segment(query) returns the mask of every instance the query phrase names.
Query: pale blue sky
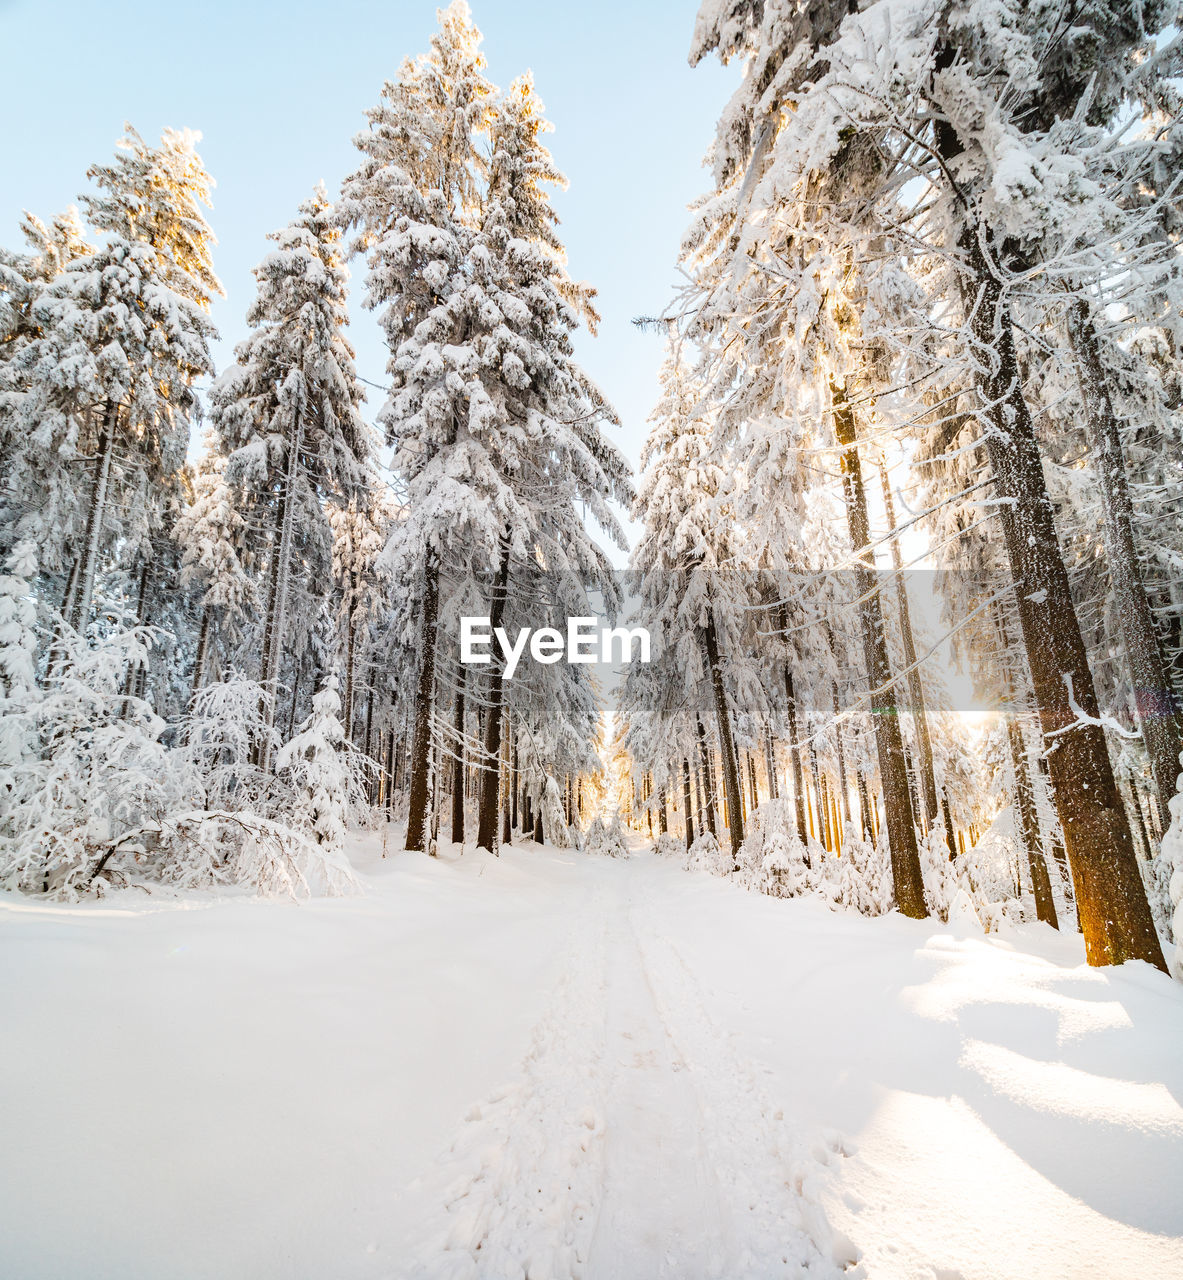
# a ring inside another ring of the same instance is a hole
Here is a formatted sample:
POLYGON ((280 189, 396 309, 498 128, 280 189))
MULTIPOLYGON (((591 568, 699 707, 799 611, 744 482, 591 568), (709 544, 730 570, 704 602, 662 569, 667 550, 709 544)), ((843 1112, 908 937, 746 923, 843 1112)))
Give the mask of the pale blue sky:
MULTIPOLYGON (((7 128, 0 132, 0 240, 15 247, 22 208, 49 217, 78 197, 88 164, 109 156, 126 119, 148 138, 168 125, 202 130, 201 155, 218 183, 211 221, 220 242, 214 259, 228 295, 213 312, 224 339, 215 353, 221 370, 245 328, 243 317, 254 288, 250 270, 266 250, 265 234, 289 220, 299 202, 321 178, 332 194, 358 157, 350 142, 385 78, 393 78, 403 57, 426 49, 437 11, 431 0, 395 0, 391 4, 215 1, 203 6, 134 1, 97 6, 72 0, 0 0, 0 46, 16 54, 6 59, 7 128)), ((622 415, 620 442, 635 465, 655 391, 662 339, 633 329, 631 319, 663 308, 676 280, 674 263, 689 200, 709 184, 701 161, 738 70, 711 62, 691 71, 686 60, 697 0, 612 0, 592 6, 537 0, 471 0, 493 81, 502 86, 529 67, 555 128, 549 143, 571 186, 555 198, 573 274, 598 287, 603 321, 598 339, 580 338, 579 356, 622 415)), ((363 376, 381 383, 385 356, 372 315, 355 305, 351 332, 363 376)), ((382 393, 370 391, 369 413, 377 412, 382 393)))

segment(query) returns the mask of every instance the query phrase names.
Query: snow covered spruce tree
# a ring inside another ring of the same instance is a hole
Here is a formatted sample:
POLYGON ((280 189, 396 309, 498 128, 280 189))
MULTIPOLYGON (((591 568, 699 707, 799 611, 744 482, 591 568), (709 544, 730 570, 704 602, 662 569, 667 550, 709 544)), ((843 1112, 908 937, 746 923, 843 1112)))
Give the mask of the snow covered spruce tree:
MULTIPOLYGON (((893 236, 923 247, 932 265, 922 283, 961 305, 962 325, 951 336, 965 372, 963 423, 979 426, 1000 502, 998 508, 1060 816, 1090 962, 1109 963, 1135 957, 1162 964, 1106 746, 1096 695, 1048 497, 1034 423, 1024 392, 1022 353, 1013 322, 1013 285, 1029 267, 1041 231, 1071 200, 1063 169, 1039 164, 1036 143, 1079 110, 1100 121, 1114 118, 1127 94, 1131 69, 1145 63, 1153 37, 1128 5, 1103 6, 1049 35, 1041 9, 1008 4, 1007 21, 933 0, 886 24, 886 5, 872 3, 853 15, 843 6, 704 5, 691 57, 744 55, 748 71, 721 123, 715 156, 722 205, 734 221, 719 238, 758 256, 760 236, 775 272, 778 246, 767 235, 766 209, 801 208, 825 199, 827 222, 865 248, 863 263, 889 262, 893 236), (921 176, 928 199, 900 195, 905 177, 921 176)), ((902 277, 871 268, 868 310, 891 311, 901 300, 902 277)))
POLYGON ((72 228, 64 226, 54 260, 60 267, 29 307, 30 328, 5 378, 14 389, 0 404, 9 473, 18 477, 21 506, 9 509, 13 537, 33 537, 41 549, 43 573, 69 572, 61 611, 70 627, 86 628, 99 572, 114 560, 124 567, 151 554, 151 536, 166 525, 168 508, 177 498, 196 402, 192 381, 212 369, 207 343, 215 332, 205 312, 218 285, 208 259, 213 237, 200 211, 211 185, 194 148, 197 135, 167 131, 159 147, 148 146, 130 127, 114 164, 89 171, 101 190, 82 199, 89 224, 103 239, 92 254, 77 250, 72 228))
POLYGON ((20 227, 27 246, 24 253, 0 248, 0 476, 0 537, 4 553, 11 550, 19 522, 31 513, 24 483, 25 477, 21 460, 25 445, 24 434, 16 429, 18 407, 22 394, 28 391, 30 365, 27 348, 43 334, 34 314, 34 307, 63 268, 74 259, 92 251, 85 238, 85 230, 75 207, 70 208, 47 224, 27 212, 20 227))
POLYGON ((277 247, 254 269, 259 292, 246 317, 255 331, 235 348, 236 363, 217 380, 210 392, 212 432, 218 457, 225 458, 225 481, 254 540, 249 550, 256 565, 266 565, 263 623, 258 669, 265 696, 264 719, 274 725, 285 653, 297 664, 302 654, 290 641, 291 605, 296 587, 303 589, 300 614, 308 628, 330 595, 332 534, 325 504, 332 499, 347 503, 363 490, 371 439, 359 412, 363 394, 354 372, 352 350, 345 336, 347 270, 341 257, 341 233, 323 187, 318 187, 289 225, 271 236, 277 247))
MULTIPOLYGON (((367 159, 343 186, 342 217, 358 228, 356 247, 368 255, 367 305, 378 309, 390 352, 391 393, 379 416, 391 445, 404 513, 394 528, 386 559, 397 579, 414 584, 419 617, 407 848, 426 849, 441 586, 458 593, 478 584, 494 626, 502 624, 516 564, 540 560, 551 570, 611 589, 606 561, 583 525, 581 502, 613 536, 621 537, 605 499, 629 497, 628 465, 600 434, 600 423, 615 421, 611 411, 571 358, 570 335, 582 316, 591 319, 590 294, 567 277, 544 185, 561 180, 539 138, 547 126, 528 78, 519 81, 499 100, 485 74, 479 36, 461 0, 440 14, 430 53, 403 66, 398 83, 388 83, 357 144, 367 159)), ((495 663, 487 687, 477 843, 497 848, 503 708, 501 667, 495 663)))

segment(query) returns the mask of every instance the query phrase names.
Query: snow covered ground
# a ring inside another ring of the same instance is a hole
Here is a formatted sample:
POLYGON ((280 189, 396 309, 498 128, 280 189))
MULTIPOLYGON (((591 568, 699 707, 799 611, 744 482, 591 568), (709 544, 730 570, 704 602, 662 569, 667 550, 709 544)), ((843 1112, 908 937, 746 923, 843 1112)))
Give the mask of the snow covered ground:
POLYGON ((213 1280, 511 1277, 639 1280, 855 1274, 929 1279, 1183 1276, 1183 988, 1141 965, 1110 972, 1084 968, 1079 939, 1038 928, 997 940, 917 922, 832 914, 817 902, 771 900, 643 854, 622 862, 523 845, 500 858, 381 857, 378 838, 366 835, 354 848, 366 895, 302 903, 131 897, 66 909, 7 899, 0 908, 0 1092, 0 1273, 19 1279, 213 1280))

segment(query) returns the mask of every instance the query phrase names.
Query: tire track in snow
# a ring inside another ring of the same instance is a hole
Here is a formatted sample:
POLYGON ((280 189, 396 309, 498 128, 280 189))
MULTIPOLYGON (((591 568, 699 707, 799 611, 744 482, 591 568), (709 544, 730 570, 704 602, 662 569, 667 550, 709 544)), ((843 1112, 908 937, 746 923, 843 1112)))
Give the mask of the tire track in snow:
POLYGON ((411 1249, 392 1280, 582 1280, 599 1205, 603 1176, 605 973, 605 912, 592 907, 574 937, 547 1010, 535 1027, 519 1080, 491 1094, 468 1113, 451 1147, 430 1176, 439 1211, 424 1223, 419 1242, 411 1249))
POLYGON ((536 1026, 518 1079, 474 1106, 430 1177, 429 1195, 435 1206, 391 1280, 769 1280, 773 1277, 855 1278, 864 1274, 851 1243, 830 1227, 818 1193, 847 1152, 838 1136, 826 1136, 807 1149, 769 1098, 756 1072, 709 1016, 698 981, 671 940, 637 931, 627 889, 597 894, 581 917, 545 1013, 536 1026))
POLYGON ((631 918, 623 903, 616 908, 608 975, 606 1060, 610 1076, 605 1129, 605 1189, 587 1272, 596 1280, 694 1280, 698 1277, 727 1278, 726 1260, 734 1254, 727 1218, 720 1200, 718 1179, 703 1137, 704 1119, 681 1053, 661 1017, 631 918))
POLYGON ((722 1201, 727 1208, 733 1252, 720 1275, 729 1280, 763 1280, 778 1276, 843 1277, 848 1280, 865 1275, 853 1243, 830 1225, 819 1194, 852 1149, 835 1133, 825 1133, 807 1147, 770 1098, 749 1061, 740 1056, 706 1009, 699 982, 671 939, 637 940, 666 1034, 685 1060, 702 1117, 703 1140, 711 1154, 722 1201))

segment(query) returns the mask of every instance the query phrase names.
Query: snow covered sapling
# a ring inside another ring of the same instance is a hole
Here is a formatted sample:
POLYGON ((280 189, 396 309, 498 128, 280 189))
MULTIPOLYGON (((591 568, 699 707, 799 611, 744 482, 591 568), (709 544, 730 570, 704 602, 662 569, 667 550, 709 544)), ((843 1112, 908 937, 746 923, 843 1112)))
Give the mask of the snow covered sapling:
POLYGON ((569 843, 569 833, 558 784, 553 776, 547 775, 541 800, 544 841, 556 848, 567 848, 569 843))
POLYGON ((298 733, 281 748, 276 759, 276 772, 290 780, 296 797, 292 818, 297 825, 307 831, 316 845, 316 858, 309 860, 304 870, 311 885, 331 891, 342 891, 355 881, 343 852, 349 801, 360 791, 359 780, 350 760, 351 746, 346 740, 340 718, 341 706, 336 677, 331 675, 313 699, 311 715, 300 725, 298 733))

